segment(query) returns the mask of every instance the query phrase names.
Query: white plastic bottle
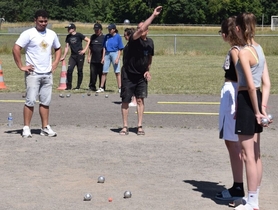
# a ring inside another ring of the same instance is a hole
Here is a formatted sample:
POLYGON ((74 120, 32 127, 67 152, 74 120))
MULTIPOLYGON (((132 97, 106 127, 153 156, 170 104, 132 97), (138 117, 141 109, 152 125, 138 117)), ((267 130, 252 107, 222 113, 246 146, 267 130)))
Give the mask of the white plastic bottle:
POLYGON ((13 124, 13 118, 12 113, 9 113, 8 118, 8 125, 10 128, 13 124))

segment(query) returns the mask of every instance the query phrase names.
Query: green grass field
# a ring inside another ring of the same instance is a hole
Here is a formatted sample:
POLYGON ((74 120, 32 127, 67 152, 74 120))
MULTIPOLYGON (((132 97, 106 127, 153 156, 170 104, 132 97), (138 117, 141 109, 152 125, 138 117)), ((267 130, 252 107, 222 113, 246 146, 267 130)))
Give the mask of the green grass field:
MULTIPOLYGON (((224 72, 221 68, 226 54, 229 49, 229 45, 223 41, 221 37, 216 35, 220 27, 195 27, 151 26, 149 36, 154 40, 155 46, 155 54, 151 68, 152 78, 149 84, 149 94, 219 94, 223 81, 224 72)), ((19 71, 14 62, 11 52, 12 47, 15 41, 18 37, 18 34, 6 34, 2 32, 8 29, 4 27, 0 36, 0 61, 2 61, 2 69, 4 73, 4 79, 7 89, 1 89, 0 92, 24 92, 24 77, 23 73, 19 71)), ((271 32, 268 28, 263 31, 258 29, 258 37, 255 39, 263 46, 267 60, 272 84, 271 93, 274 94, 278 93, 277 61, 278 49, 275 44, 278 40, 277 32, 271 32)), ((60 23, 58 24, 53 24, 53 28, 59 35, 60 41, 63 48, 67 29, 63 28, 66 23, 60 23)), ((107 85, 108 90, 113 91, 117 91, 116 80, 111 66, 108 76, 107 85)), ((85 62, 84 67, 84 78, 81 89, 87 89, 89 81, 89 64, 85 62)), ((93 24, 77 25, 77 30, 89 36, 92 32, 93 24)), ((54 75, 54 92, 59 92, 57 89, 60 80, 61 64, 60 64, 54 75)), ((73 76, 73 86, 75 86, 77 76, 75 68, 73 76)), ((119 33, 123 35, 123 31, 126 26, 118 26, 119 33)), ((103 32, 106 33, 105 27, 103 32)))

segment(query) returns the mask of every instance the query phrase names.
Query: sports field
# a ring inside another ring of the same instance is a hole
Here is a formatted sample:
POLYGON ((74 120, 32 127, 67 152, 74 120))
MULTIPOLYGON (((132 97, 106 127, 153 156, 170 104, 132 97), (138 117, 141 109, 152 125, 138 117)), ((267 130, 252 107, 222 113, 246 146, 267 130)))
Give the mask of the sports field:
MULTIPOLYGON (((22 139, 21 134, 23 120, 22 116, 24 84, 23 74, 15 66, 9 49, 17 36, 2 39, 4 35, 0 35, 0 58, 7 88, 0 90, 0 122, 1 144, 0 163, 2 168, 0 175, 2 179, 0 196, 2 209, 58 209, 103 209, 107 210, 130 209, 169 209, 173 210, 188 209, 230 209, 227 202, 220 202, 214 199, 214 194, 233 184, 227 150, 222 140, 218 140, 218 115, 220 90, 223 83, 223 72, 221 68, 226 52, 230 47, 217 36, 209 37, 181 37, 177 55, 173 53, 173 37, 153 37, 157 48, 151 69, 152 79, 149 85, 149 96, 146 100, 146 106, 143 125, 146 132, 145 136, 136 136, 136 117, 135 108, 130 108, 129 124, 131 133, 127 136, 118 136, 121 125, 120 99, 116 91, 116 81, 112 70, 108 75, 107 92, 108 98, 104 97, 105 94, 87 96, 87 87, 89 79, 89 64, 84 64, 84 80, 80 91, 67 92, 58 90, 62 65, 60 64, 54 76, 54 91, 50 114, 50 124, 59 135, 55 138, 40 137, 40 121, 37 105, 32 121, 33 139, 22 139), (11 127, 7 127, 7 117, 9 112, 13 113, 15 124, 11 127), (132 199, 123 199, 123 193, 127 190, 132 191, 132 199), (92 201, 82 201, 86 193, 92 193, 92 201), (104 184, 97 183, 97 179, 102 174, 106 179, 104 184), (58 96, 62 94, 72 93, 70 98, 58 96), (3 48, 3 40, 10 44, 3 48), (107 201, 111 196, 112 202, 107 201)), ((276 209, 278 188, 276 180, 278 176, 276 151, 277 145, 276 137, 278 127, 275 121, 275 116, 278 116, 276 106, 278 102, 277 59, 275 54, 269 53, 267 57, 272 84, 269 106, 269 111, 273 114, 275 122, 262 133, 262 153, 264 168, 264 174, 260 196, 260 210, 276 209)), ((267 53, 272 51, 276 37, 272 37, 270 42, 265 38, 267 53)), ((75 85, 77 75, 73 74, 75 85)), ((64 35, 59 41, 64 42, 64 35)), ((215 33, 220 29, 214 27, 215 33)))
MULTIPOLYGON (((230 209, 227 202, 221 202, 214 199, 215 193, 220 191, 232 184, 232 180, 227 151, 222 140, 218 140, 218 116, 211 114, 206 115, 201 113, 217 113, 219 99, 218 95, 201 95, 151 94, 146 101, 146 112, 143 125, 146 132, 145 136, 136 136, 136 119, 135 108, 130 108, 129 124, 131 133, 127 136, 118 135, 121 125, 120 100, 118 94, 110 93, 106 99, 103 93, 98 96, 82 94, 72 94, 70 98, 60 98, 58 93, 54 94, 51 109, 50 123, 58 135, 55 139, 39 136, 40 120, 37 109, 33 117, 31 129, 34 137, 30 139, 21 139, 23 101, 20 93, 0 93, 1 137, 1 150, 0 157, 1 171, 0 196, 2 209, 28 210, 33 209, 55 209, 59 210, 94 209, 112 210, 125 209, 150 209, 154 210, 169 209, 173 210, 210 209, 219 210, 230 209), (6 126, 8 112, 12 112, 14 117, 14 124, 12 128, 6 126), (131 199, 124 199, 123 195, 126 190, 132 191, 131 199), (83 201, 83 197, 87 192, 92 195, 92 201, 83 201), (97 183, 97 178, 102 175, 107 179, 104 184, 97 183), (112 202, 107 201, 111 196, 112 202)), ((264 174, 260 194, 260 210, 266 210, 275 209, 278 204, 277 197, 277 157, 276 153, 277 143, 277 124, 273 123, 262 135, 262 154, 264 166, 264 174)), ((271 98, 269 106, 274 108, 278 101, 278 96, 271 98)), ((278 116, 277 109, 273 109, 273 115, 278 116)))

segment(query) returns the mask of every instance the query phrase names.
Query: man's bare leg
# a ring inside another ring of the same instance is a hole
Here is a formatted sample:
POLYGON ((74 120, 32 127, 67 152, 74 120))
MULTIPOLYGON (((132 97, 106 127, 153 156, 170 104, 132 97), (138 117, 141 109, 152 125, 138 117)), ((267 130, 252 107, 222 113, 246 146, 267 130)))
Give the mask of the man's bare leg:
POLYGON ((41 119, 42 124, 42 128, 44 128, 48 125, 49 121, 49 106, 40 105, 39 107, 39 111, 41 119))
POLYGON ((30 125, 34 109, 34 107, 30 107, 25 105, 23 110, 24 126, 29 126, 30 128, 30 125))
POLYGON ((126 103, 122 102, 121 110, 122 112, 123 128, 122 129, 120 132, 120 134, 126 134, 128 131, 128 107, 129 109, 128 103, 126 103))
MULTIPOLYGON (((143 115, 144 111, 144 98, 136 98, 137 102, 137 109, 138 123, 138 127, 141 126, 142 126, 143 115)), ((137 129, 139 130, 137 131, 143 131, 142 127, 137 129)))

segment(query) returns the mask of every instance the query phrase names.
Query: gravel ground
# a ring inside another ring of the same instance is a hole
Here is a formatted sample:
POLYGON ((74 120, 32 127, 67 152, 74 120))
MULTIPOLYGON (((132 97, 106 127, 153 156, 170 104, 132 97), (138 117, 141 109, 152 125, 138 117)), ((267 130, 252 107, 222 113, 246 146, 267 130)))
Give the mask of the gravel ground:
MULTIPOLYGON (((230 209, 226 203, 214 199, 215 193, 220 191, 232 184, 232 177, 228 158, 228 154, 223 141, 218 139, 218 113, 219 105, 215 104, 209 105, 200 103, 209 102, 219 102, 219 96, 197 95, 150 95, 146 102, 146 106, 143 125, 146 132, 145 136, 136 136, 136 111, 135 107, 130 107, 129 124, 131 131, 128 136, 120 136, 118 132, 121 126, 120 97, 116 94, 109 94, 107 99, 104 94, 88 96, 84 93, 72 93, 70 97, 59 98, 59 94, 54 94, 51 107, 50 125, 59 135, 54 138, 40 136, 40 121, 37 105, 32 122, 32 127, 33 138, 25 139, 21 137, 23 100, 20 93, 0 93, 0 102, 1 106, 0 115, 1 151, 0 155, 1 177, 0 190, 1 209, 18 209, 22 210, 41 209, 69 210, 104 209, 114 210, 135 209, 169 210, 190 209, 230 209), (7 127, 7 117, 9 112, 13 112, 14 122, 13 127, 7 127), (196 104, 166 104, 161 102, 196 102, 196 104), (126 190, 132 191, 131 199, 124 199, 123 195, 126 190), (92 195, 92 201, 83 201, 83 197, 87 192, 92 195), (97 183, 97 179, 101 174, 106 179, 104 184, 97 183), (113 198, 112 202, 108 202, 108 198, 113 198)), ((265 129, 262 135, 262 153, 264 168, 264 173, 260 196, 260 210, 275 210, 278 205, 277 196, 278 190, 277 176, 277 125, 274 121, 270 128, 265 129)), ((274 94, 270 99, 269 107, 275 118, 278 114, 274 108, 278 101, 278 97, 274 94)))

